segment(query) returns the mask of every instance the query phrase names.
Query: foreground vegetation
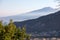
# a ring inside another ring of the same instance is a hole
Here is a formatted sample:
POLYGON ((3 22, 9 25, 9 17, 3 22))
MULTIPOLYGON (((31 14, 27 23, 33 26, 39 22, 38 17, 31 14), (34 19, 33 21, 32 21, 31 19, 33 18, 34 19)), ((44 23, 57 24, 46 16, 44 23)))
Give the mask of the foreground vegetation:
POLYGON ((21 27, 17 28, 16 25, 15 26, 12 20, 11 19, 8 25, 3 25, 2 21, 0 21, 0 40, 30 40, 30 36, 26 33, 26 28, 25 27, 19 28, 21 27))

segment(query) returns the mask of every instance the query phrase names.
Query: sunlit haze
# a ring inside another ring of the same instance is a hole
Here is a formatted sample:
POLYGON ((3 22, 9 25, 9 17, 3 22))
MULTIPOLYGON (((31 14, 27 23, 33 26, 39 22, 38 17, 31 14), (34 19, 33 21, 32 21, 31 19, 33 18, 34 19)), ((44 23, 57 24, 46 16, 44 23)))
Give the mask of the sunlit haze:
POLYGON ((0 0, 0 17, 8 16, 21 14, 31 11, 39 9, 46 7, 49 7, 56 8, 57 3, 55 2, 53 1, 55 0, 0 0))

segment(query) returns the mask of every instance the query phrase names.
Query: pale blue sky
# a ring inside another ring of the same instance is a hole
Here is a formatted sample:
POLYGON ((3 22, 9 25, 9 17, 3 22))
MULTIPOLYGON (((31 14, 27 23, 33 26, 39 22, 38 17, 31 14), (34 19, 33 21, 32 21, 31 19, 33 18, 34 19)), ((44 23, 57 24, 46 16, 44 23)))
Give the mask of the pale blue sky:
POLYGON ((3 16, 8 16, 13 15, 20 14, 30 11, 40 9, 44 7, 49 7, 56 8, 57 3, 55 2, 53 1, 55 0, 0 0, 0 14, 1 18, 3 16))

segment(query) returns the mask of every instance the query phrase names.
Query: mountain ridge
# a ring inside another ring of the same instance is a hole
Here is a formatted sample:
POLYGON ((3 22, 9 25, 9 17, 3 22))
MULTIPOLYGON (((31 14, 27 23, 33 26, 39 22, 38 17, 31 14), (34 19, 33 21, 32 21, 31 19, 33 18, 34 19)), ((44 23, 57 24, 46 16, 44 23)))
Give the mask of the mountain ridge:
POLYGON ((51 11, 57 11, 55 9, 48 7, 47 7, 37 10, 33 10, 35 11, 28 12, 24 14, 12 16, 5 17, 1 17, 0 19, 4 21, 5 22, 7 22, 11 19, 13 19, 15 21, 22 21, 32 19, 38 18, 38 17, 50 14, 51 11), (46 9, 46 13, 45 11, 46 9), (48 9, 50 10, 47 10, 48 9), (43 12, 43 10, 44 10, 44 11, 43 12), (49 12, 48 13, 48 11, 49 11, 49 12), (6 20, 7 20, 8 21, 6 21, 6 20))
MULTIPOLYGON (((19 26, 22 27, 24 26, 22 25, 25 25, 28 33, 35 33, 33 34, 38 33, 42 33, 40 34, 44 33, 43 34, 47 32, 49 35, 55 35, 53 36, 57 35, 55 36, 60 36, 59 33, 60 35, 60 11, 57 12, 46 16, 43 16, 36 19, 29 20, 21 22, 14 22, 15 25, 19 27, 19 26)), ((47 35, 47 34, 46 33, 46 35, 47 35)))

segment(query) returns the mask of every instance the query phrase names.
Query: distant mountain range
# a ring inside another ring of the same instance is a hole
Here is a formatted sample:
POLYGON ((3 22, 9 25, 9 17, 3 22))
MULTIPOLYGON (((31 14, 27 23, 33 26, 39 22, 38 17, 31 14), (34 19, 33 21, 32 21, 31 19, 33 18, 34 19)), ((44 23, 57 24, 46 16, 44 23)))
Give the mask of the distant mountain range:
POLYGON ((5 17, 0 17, 0 20, 3 20, 5 22, 9 22, 10 19, 13 19, 15 21, 21 21, 33 19, 46 15, 51 14, 51 13, 56 11, 57 10, 49 7, 45 7, 45 8, 40 9, 29 12, 23 14, 11 16, 5 17))
POLYGON ((60 36, 60 11, 57 12, 49 15, 48 15, 40 17, 36 19, 29 20, 20 22, 14 22, 15 25, 19 27, 19 26, 22 27, 25 25, 28 33, 35 33, 33 34, 38 33, 36 34, 40 33, 40 35, 46 35, 50 36, 48 35, 56 36, 60 36))

